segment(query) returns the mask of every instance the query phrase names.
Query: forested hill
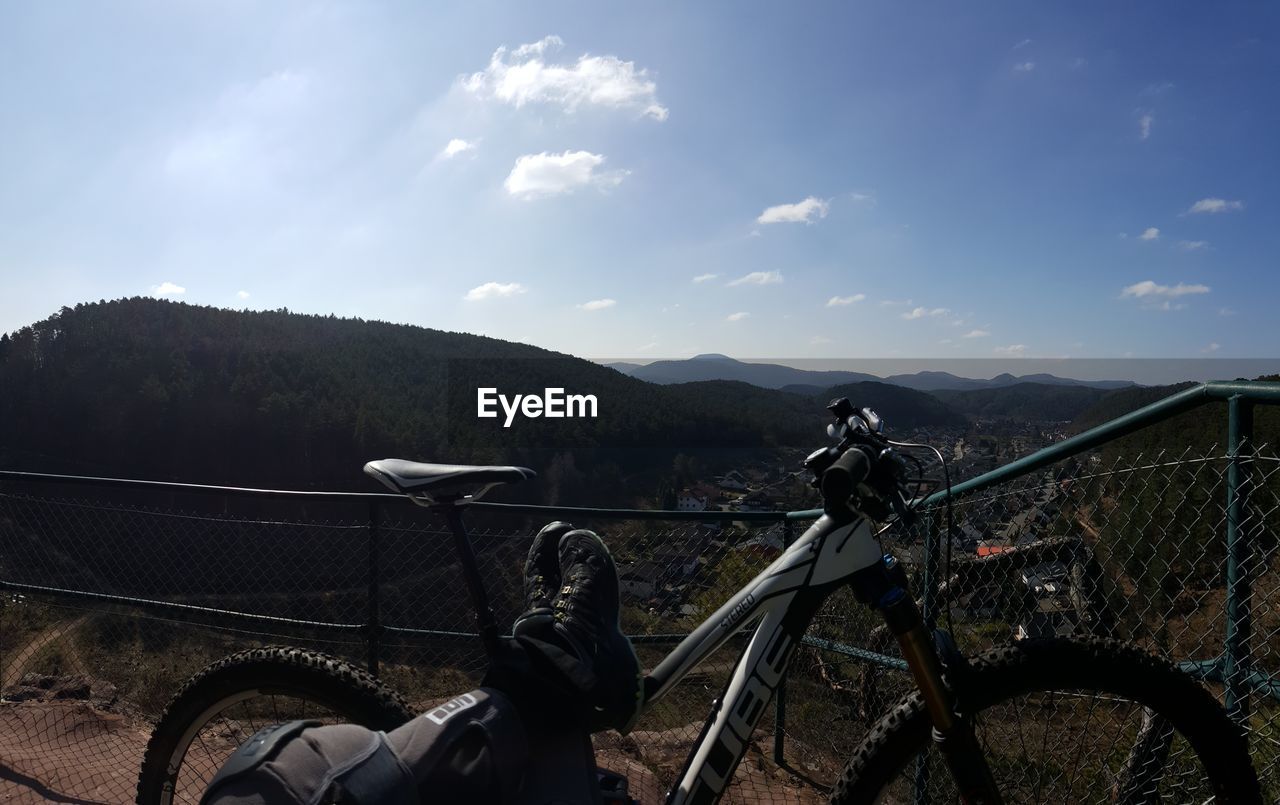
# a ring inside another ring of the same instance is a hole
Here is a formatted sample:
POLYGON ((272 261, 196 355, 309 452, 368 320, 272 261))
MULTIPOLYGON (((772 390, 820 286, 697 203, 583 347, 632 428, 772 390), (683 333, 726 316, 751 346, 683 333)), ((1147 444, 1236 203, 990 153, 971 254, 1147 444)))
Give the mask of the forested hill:
POLYGON ((942 402, 931 394, 887 383, 866 381, 839 385, 818 394, 816 399, 825 403, 833 398, 846 397, 856 406, 873 408, 884 420, 887 428, 900 434, 902 430, 936 426, 964 428, 967 424, 965 417, 942 402))
MULTIPOLYGON (((1054 385, 1039 383, 1020 383, 1004 387, 967 390, 937 390, 930 393, 953 408, 973 417, 988 419, 1005 419, 1025 421, 1071 421, 1109 394, 1106 390, 1086 386, 1054 385)), ((1135 391, 1146 391, 1142 387, 1135 391)))
POLYGON ((674 449, 819 444, 822 405, 780 392, 706 383, 678 389, 649 384, 588 361, 529 346, 479 336, 369 321, 273 312, 242 312, 142 298, 67 307, 48 319, 0 339, 0 467, 232 484, 368 489, 359 469, 367 459, 393 456, 443 462, 524 462, 538 470, 572 450, 576 473, 609 475, 669 464, 674 449), (521 420, 504 429, 502 419, 476 419, 475 386, 492 385, 504 393, 539 393, 548 386, 599 397, 598 419, 521 420), (757 399, 758 392, 788 401, 783 406, 757 399), (812 404, 812 418, 801 415, 812 404))

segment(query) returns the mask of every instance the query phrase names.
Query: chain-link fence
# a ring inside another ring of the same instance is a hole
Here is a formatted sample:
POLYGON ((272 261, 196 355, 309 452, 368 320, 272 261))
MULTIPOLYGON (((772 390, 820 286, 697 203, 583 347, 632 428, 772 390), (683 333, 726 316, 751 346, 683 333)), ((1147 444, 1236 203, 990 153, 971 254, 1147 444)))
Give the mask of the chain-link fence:
MULTIPOLYGON (((420 708, 475 685, 484 663, 449 532, 425 510, 377 496, 263 497, 159 487, 112 487, 8 481, 0 491, 0 796, 22 800, 131 802, 142 750, 159 711, 188 676, 235 649, 277 643, 304 645, 369 666, 420 708)), ((1182 664, 1249 725, 1254 760, 1273 800, 1280 789, 1274 762, 1280 740, 1280 658, 1276 650, 1280 618, 1276 534, 1280 532, 1280 462, 1271 448, 1249 446, 1234 458, 1224 449, 1119 456, 1106 449, 1082 455, 954 500, 954 528, 945 540, 945 506, 933 505, 911 533, 885 532, 885 546, 907 566, 924 607, 952 630, 966 655, 1022 637, 1056 634, 1106 634, 1139 644, 1182 664), (1245 506, 1232 514, 1227 475, 1242 471, 1245 506)), ((842 590, 820 612, 777 700, 780 733, 764 718, 726 800, 738 802, 819 802, 870 727, 910 688, 894 643, 874 614, 842 590)), ((602 533, 620 567, 625 627, 648 666, 776 556, 804 522, 743 522, 727 512, 720 522, 630 521, 584 515, 568 519, 602 533)), ((658 801, 678 773, 742 645, 730 642, 655 707, 630 736, 596 736, 601 765, 624 772, 641 802, 658 801)), ((1125 758, 1093 756, 1101 734, 1144 729, 1143 713, 1126 703, 1062 695, 989 712, 982 727, 990 748, 1037 742, 1039 757, 1068 756, 1117 776, 1125 758)), ((499 623, 509 623, 520 609, 520 568, 532 534, 553 517, 489 509, 468 514, 477 554, 499 623)), ((904 783, 917 801, 949 801, 947 773, 926 757, 904 783)), ((1068 767, 1035 770, 1014 752, 1008 764, 1027 780, 1072 794, 1068 767)), ((1162 749, 1174 766, 1183 748, 1175 739, 1162 749)))

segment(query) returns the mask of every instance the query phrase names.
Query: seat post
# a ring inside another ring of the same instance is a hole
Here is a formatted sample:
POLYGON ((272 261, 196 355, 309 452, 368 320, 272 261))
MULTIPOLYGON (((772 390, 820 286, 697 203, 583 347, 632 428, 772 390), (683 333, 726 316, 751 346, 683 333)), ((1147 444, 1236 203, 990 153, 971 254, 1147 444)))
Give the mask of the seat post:
POLYGON ((478 631, 485 651, 491 664, 499 658, 499 635, 494 614, 491 608, 478 568, 478 564, 473 548, 462 519, 462 507, 451 501, 441 501, 437 508, 442 510, 455 539, 455 546, 461 565, 465 582, 475 609, 478 631))

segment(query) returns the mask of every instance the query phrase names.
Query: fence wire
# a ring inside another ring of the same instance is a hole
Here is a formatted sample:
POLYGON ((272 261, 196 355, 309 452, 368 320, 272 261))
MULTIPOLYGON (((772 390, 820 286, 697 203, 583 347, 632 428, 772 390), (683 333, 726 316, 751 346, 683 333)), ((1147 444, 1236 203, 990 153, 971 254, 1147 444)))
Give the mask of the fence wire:
MULTIPOLYGON (((422 709, 475 685, 485 665, 449 532, 423 510, 385 504, 274 502, 5 484, 0 499, 0 799, 132 802, 140 758, 153 722, 183 681, 214 660, 241 648, 282 643, 302 645, 376 668, 381 678, 422 709)), ((1220 449, 1124 457, 1101 451, 954 501, 955 533, 944 539, 942 506, 930 509, 915 530, 885 532, 885 547, 905 563, 917 594, 969 655, 1025 636, 1104 634, 1137 643, 1193 671, 1248 726, 1254 759, 1271 800, 1280 795, 1280 700, 1280 601, 1275 534, 1280 533, 1280 463, 1271 447, 1250 448, 1244 455, 1249 503, 1237 525, 1248 550, 1227 544, 1226 472, 1232 460, 1220 449), (928 546, 939 544, 939 565, 930 567, 928 546)), ((894 643, 873 613, 842 590, 820 612, 787 677, 780 734, 769 716, 761 720, 726 802, 820 802, 870 728, 910 689, 894 643)), ((600 521, 575 521, 602 534, 620 568, 624 629, 635 637, 642 663, 651 666, 688 631, 779 554, 790 532, 781 524, 600 521)), ((1124 777, 1124 757, 1114 747, 1152 727, 1130 702, 1066 693, 1011 702, 984 715, 982 732, 1010 790, 1034 789, 1045 801, 1104 801, 1124 777)), ((653 708, 630 736, 596 735, 600 765, 625 773, 640 802, 659 802, 680 769, 742 646, 731 642, 653 708)), ((540 518, 475 511, 467 519, 498 622, 509 624, 522 608, 520 567, 540 518)), ((922 758, 895 785, 901 801, 954 802, 937 758, 922 758)), ((1165 745, 1168 801, 1188 801, 1199 783, 1176 736, 1165 745)))

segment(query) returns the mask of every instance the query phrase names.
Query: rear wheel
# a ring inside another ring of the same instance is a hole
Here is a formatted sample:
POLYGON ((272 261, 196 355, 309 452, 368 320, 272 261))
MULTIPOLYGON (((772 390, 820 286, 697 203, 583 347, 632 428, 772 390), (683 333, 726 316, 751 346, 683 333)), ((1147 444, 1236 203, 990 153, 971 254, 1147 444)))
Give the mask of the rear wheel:
POLYGON ((140 771, 137 798, 138 805, 171 805, 175 803, 197 803, 209 782, 231 753, 262 726, 298 719, 317 719, 326 723, 351 722, 376 730, 392 730, 414 716, 406 702, 368 673, 344 661, 320 653, 285 647, 271 647, 240 652, 219 660, 190 679, 169 704, 152 732, 140 771))
MULTIPOLYGON (((1261 803, 1261 795, 1244 734, 1203 687, 1168 663, 1133 646, 1102 638, 1026 640, 977 656, 961 683, 961 712, 967 713, 1006 803, 1204 803, 1261 803)), ((931 727, 919 693, 912 693, 877 723, 841 775, 832 793, 832 802, 848 805, 959 802, 945 762, 932 744, 931 727)))

